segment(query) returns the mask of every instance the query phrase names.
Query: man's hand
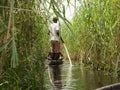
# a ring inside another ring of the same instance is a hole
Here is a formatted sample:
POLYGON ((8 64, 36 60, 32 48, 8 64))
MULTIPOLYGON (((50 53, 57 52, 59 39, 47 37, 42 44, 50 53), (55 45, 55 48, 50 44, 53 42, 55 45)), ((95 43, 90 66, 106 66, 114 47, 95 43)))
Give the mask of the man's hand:
POLYGON ((49 30, 48 35, 50 35, 50 31, 49 30))
POLYGON ((56 33, 59 37, 59 30, 56 30, 56 33))

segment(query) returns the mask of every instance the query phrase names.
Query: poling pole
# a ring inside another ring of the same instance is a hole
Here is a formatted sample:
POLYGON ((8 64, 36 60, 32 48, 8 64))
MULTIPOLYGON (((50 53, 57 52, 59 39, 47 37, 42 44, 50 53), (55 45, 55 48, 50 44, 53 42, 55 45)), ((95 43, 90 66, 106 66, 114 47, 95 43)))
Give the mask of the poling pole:
POLYGON ((67 55, 71 66, 72 66, 72 62, 67 48, 61 36, 60 38, 61 40, 65 49, 67 55))

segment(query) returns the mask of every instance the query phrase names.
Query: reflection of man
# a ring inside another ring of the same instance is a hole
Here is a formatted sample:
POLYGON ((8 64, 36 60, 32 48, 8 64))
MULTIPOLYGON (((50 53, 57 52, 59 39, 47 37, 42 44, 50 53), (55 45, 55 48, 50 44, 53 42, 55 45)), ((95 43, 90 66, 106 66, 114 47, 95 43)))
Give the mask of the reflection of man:
POLYGON ((52 70, 54 84, 56 86, 56 90, 61 90, 62 88, 62 83, 61 72, 61 68, 59 66, 56 66, 52 67, 53 71, 52 70))
MULTIPOLYGON (((53 22, 50 27, 50 33, 49 31, 50 35, 51 45, 52 49, 52 53, 55 53, 60 55, 59 58, 60 59, 64 58, 63 57, 61 53, 60 52, 60 28, 58 18, 54 17, 53 20, 53 22)), ((49 58, 50 58, 50 57, 49 56, 49 58)))

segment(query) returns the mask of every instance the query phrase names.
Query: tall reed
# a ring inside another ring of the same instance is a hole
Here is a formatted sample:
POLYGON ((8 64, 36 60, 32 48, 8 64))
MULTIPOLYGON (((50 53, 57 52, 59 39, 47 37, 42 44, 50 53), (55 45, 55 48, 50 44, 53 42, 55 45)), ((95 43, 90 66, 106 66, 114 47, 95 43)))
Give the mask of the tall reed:
MULTIPOLYGON (((50 45, 49 44, 49 38, 47 34, 48 32, 48 22, 51 18, 50 19, 51 14, 49 9, 51 9, 56 16, 62 18, 65 23, 67 24, 70 22, 64 17, 64 13, 65 14, 63 9, 66 9, 59 3, 63 3, 61 1, 49 0, 51 1, 45 0, 47 1, 41 0, 1 0, 0 3, 0 75, 1 73, 0 82, 0 89, 3 90, 9 90, 7 89, 14 90, 12 89, 17 90, 21 89, 26 90, 24 89, 33 90, 43 90, 45 89, 44 84, 44 62, 46 58, 50 45), (47 4, 50 7, 46 7, 47 4)), ((70 0, 67 0, 68 4, 70 0)))
POLYGON ((0 88, 1 90, 8 89, 12 90, 13 89, 17 90, 22 89, 35 89, 39 90, 40 89, 44 89, 44 61, 45 53, 47 49, 43 50, 44 47, 47 48, 46 40, 44 44, 43 41, 47 35, 46 32, 46 30, 43 30, 45 26, 43 18, 39 15, 36 14, 36 12, 34 12, 35 1, 34 0, 28 1, 30 0, 24 1, 14 0, 10 1, 2 0, 0 2, 0 48, 0 71, 1 75, 0 80, 0 88))
POLYGON ((73 24, 71 28, 73 33, 70 33, 66 31, 65 32, 66 41, 68 42, 69 47, 71 51, 72 58, 75 59, 79 59, 80 63, 84 63, 84 65, 89 65, 93 67, 94 69, 113 70, 115 69, 115 65, 116 63, 117 57, 120 57, 119 54, 119 36, 120 18, 119 20, 120 16, 119 10, 120 11, 119 6, 120 8, 120 4, 119 0, 103 0, 105 1, 97 0, 82 0, 84 1, 79 1, 81 5, 77 10, 76 8, 76 13, 72 21, 73 23, 71 24, 73 24), (67 34, 68 33, 70 34, 67 34))

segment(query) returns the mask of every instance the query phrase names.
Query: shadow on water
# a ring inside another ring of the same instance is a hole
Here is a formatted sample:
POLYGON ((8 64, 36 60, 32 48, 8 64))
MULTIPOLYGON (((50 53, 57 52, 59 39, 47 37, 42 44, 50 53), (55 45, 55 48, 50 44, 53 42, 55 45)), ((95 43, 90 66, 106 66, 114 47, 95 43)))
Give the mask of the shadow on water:
POLYGON ((119 79, 118 81, 118 78, 111 75, 109 75, 106 73, 102 71, 94 71, 90 69, 87 69, 83 67, 78 66, 80 65, 75 65, 71 67, 68 63, 64 63, 63 65, 57 66, 49 66, 50 75, 50 78, 49 77, 48 79, 48 74, 46 74, 46 78, 47 77, 45 81, 46 81, 46 90, 93 90, 100 87, 111 84, 115 83, 120 81, 119 79), (53 87, 50 83, 50 79, 51 77, 51 79, 53 83, 53 87))

